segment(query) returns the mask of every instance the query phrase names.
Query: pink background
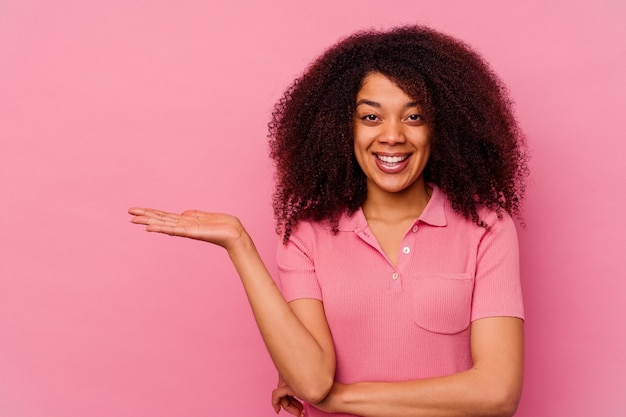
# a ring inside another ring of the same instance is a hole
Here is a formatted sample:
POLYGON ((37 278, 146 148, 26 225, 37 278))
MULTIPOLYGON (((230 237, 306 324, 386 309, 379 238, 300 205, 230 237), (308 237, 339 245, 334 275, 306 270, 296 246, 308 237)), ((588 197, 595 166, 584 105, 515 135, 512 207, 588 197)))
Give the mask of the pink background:
POLYGON ((0 411, 1 417, 270 416, 269 395, 276 378, 237 278, 223 250, 204 244, 147 234, 129 223, 126 208, 136 204, 176 211, 192 208, 235 213, 248 227, 272 271, 275 240, 271 210, 272 171, 266 148, 266 126, 275 100, 311 59, 340 37, 362 28, 423 22, 464 39, 481 51, 509 86, 532 151, 532 172, 525 213, 526 227, 520 233, 527 315, 527 357, 524 396, 517 416, 532 417, 626 416, 623 381, 626 370, 625 194, 626 8, 623 1, 368 1, 130 1, 126 0, 82 1, 5 0, 0 2, 0 411))

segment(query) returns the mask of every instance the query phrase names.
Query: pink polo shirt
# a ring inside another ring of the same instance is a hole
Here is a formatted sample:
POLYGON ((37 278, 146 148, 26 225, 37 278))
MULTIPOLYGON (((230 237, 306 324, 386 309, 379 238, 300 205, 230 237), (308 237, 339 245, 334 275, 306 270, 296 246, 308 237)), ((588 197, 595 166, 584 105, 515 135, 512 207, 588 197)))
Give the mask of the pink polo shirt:
MULTIPOLYGON (((408 230, 403 239, 396 268, 387 258, 370 229, 361 209, 350 217, 344 216, 339 220, 338 233, 334 235, 328 223, 301 222, 291 236, 287 245, 278 244, 277 259, 282 290, 287 302, 304 297, 322 300, 334 341, 337 357, 336 380, 345 383, 364 381, 403 381, 447 375, 469 369, 472 365, 470 346, 470 322, 484 317, 503 316, 524 317, 519 272, 518 242, 514 223, 507 213, 500 221, 495 212, 484 210, 479 214, 491 227, 488 231, 454 212, 448 199, 437 187, 433 187, 433 194, 424 211, 408 230)), ((323 416, 327 414, 307 405, 307 416, 323 416)))

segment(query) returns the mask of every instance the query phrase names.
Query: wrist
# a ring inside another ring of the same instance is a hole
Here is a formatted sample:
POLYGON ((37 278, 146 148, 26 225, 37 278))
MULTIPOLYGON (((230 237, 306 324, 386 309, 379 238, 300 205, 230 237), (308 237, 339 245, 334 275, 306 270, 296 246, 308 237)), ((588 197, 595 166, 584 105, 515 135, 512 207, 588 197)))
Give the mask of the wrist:
POLYGON ((359 383, 355 383, 353 384, 339 384, 339 388, 337 391, 337 404, 343 411, 352 404, 354 403, 355 399, 355 395, 358 390, 359 383))
POLYGON ((241 225, 241 228, 238 232, 238 236, 232 240, 226 248, 228 254, 233 260, 239 256, 244 256, 248 253, 252 251, 256 251, 255 245, 250 236, 245 229, 241 225))
POLYGON ((337 393, 337 400, 336 405, 339 412, 350 414, 360 414, 364 409, 368 407, 368 404, 372 398, 373 394, 377 391, 374 387, 376 383, 366 382, 358 382, 351 384, 341 384, 337 393))

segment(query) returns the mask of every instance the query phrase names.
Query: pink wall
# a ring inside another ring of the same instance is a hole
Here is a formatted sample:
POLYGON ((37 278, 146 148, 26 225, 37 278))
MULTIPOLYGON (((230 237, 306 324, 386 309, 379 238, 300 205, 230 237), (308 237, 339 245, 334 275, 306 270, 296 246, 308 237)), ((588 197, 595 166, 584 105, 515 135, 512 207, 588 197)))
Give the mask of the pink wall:
POLYGON ((626 8, 621 0, 522 2, 480 1, 271 1, 79 1, 7 0, 0 2, 0 314, 0 415, 9 417, 270 416, 269 395, 276 378, 234 272, 222 250, 198 243, 145 234, 128 223, 127 206, 146 205, 177 211, 190 208, 232 212, 244 219, 273 270, 274 237, 270 201, 273 174, 266 153, 266 126, 273 104, 291 79, 326 46, 356 29, 422 22, 461 37, 478 48, 509 84, 534 157, 526 207, 526 229, 520 231, 527 313, 527 369, 524 395, 518 417, 577 417, 626 415, 623 380, 626 371, 625 196, 626 24, 626 8))

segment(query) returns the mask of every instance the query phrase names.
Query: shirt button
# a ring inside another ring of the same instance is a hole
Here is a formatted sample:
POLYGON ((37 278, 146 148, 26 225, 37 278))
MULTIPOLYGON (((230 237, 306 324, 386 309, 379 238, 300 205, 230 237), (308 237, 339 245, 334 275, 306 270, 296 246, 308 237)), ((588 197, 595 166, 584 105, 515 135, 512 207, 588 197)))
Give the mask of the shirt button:
POLYGON ((395 271, 392 275, 392 279, 395 280, 397 280, 399 276, 400 275, 396 272, 395 271))
POLYGON ((409 247, 404 247, 402 250, 403 253, 405 254, 409 254, 411 250, 409 247))
POLYGON ((415 233, 418 231, 418 226, 416 225, 415 224, 412 228, 412 232, 415 233))

